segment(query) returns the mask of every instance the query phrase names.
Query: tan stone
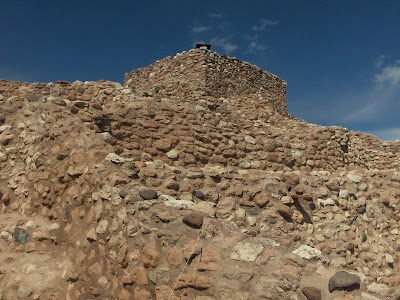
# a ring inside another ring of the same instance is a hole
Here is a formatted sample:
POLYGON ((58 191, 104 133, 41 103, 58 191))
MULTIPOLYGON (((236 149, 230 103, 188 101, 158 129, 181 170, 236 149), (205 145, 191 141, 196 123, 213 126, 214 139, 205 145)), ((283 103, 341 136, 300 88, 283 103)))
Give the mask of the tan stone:
POLYGON ((134 290, 133 300, 152 300, 153 298, 148 290, 145 289, 140 287, 136 287, 134 290))
POLYGON ((165 258, 170 266, 177 267, 183 263, 184 262, 184 258, 183 253, 181 249, 177 247, 173 247, 168 250, 167 250, 165 254, 165 258))
POLYGON ((133 270, 132 275, 133 282, 139 285, 146 285, 148 284, 147 273, 146 269, 144 267, 140 266, 136 266, 133 270))
POLYGON ((159 264, 160 254, 155 250, 149 247, 145 247, 142 252, 143 253, 142 258, 143 263, 145 267, 155 267, 159 264))

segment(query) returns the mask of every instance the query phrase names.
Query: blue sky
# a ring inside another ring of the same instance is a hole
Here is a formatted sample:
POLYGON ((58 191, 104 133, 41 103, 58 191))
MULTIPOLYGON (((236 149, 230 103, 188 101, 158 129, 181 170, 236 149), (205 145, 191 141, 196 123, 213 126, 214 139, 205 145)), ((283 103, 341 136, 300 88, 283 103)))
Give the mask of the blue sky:
POLYGON ((159 59, 192 48, 196 42, 212 43, 212 50, 247 61, 275 74, 288 82, 288 107, 291 114, 307 121, 322 125, 338 125, 357 131, 373 133, 386 140, 400 139, 400 1, 370 1, 366 0, 306 1, 231 1, 100 1, 40 1, 0 0, 0 78, 11 80, 53 82, 59 79, 71 81, 105 79, 122 82, 124 73, 149 64, 159 59))

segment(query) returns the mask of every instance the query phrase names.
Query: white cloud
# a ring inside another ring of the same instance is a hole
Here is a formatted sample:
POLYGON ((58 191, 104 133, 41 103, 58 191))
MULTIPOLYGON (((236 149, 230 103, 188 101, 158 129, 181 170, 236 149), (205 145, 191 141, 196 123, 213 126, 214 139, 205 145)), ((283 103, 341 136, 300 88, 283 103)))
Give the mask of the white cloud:
POLYGON ((397 60, 394 64, 386 66, 377 74, 375 74, 374 79, 377 82, 381 84, 389 84, 393 86, 397 86, 399 84, 400 80, 400 64, 397 60))
POLYGON ((386 129, 372 130, 368 131, 368 133, 375 135, 379 138, 384 141, 393 141, 400 140, 400 128, 384 128, 386 129))
POLYGON ((215 37, 211 39, 211 45, 214 46, 223 48, 224 51, 228 54, 229 54, 238 49, 238 45, 232 43, 231 41, 231 37, 223 37, 225 38, 219 37, 215 37))
POLYGON ((249 45, 247 51, 246 49, 246 53, 251 53, 253 54, 259 52, 263 52, 266 48, 265 46, 260 43, 256 40, 252 40, 249 45))
POLYGON ((261 19, 258 25, 254 25, 252 28, 252 30, 257 32, 265 30, 267 26, 273 26, 278 24, 279 22, 280 21, 265 19, 261 19))
POLYGON ((210 30, 211 27, 207 26, 196 26, 198 27, 193 27, 192 30, 193 32, 198 33, 199 33, 210 30))

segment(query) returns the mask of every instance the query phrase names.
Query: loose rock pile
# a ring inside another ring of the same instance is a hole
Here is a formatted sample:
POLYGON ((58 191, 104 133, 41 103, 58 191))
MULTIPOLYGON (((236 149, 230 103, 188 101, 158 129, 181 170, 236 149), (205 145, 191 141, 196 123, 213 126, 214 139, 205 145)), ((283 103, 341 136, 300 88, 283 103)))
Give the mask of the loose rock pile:
POLYGON ((313 299, 400 299, 399 228, 400 186, 399 155, 400 143, 385 143, 372 136, 352 132, 340 127, 321 127, 281 114, 273 107, 231 98, 160 96, 150 91, 137 91, 109 81, 44 84, 0 81, 0 260, 0 299, 313 299))

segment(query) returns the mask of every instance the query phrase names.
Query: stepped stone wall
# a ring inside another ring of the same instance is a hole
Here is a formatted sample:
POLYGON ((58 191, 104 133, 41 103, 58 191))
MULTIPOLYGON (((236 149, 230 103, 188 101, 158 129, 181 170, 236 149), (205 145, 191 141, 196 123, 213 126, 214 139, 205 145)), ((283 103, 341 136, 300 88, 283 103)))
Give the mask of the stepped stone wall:
POLYGON ((226 99, 222 101, 197 99, 161 98, 153 95, 136 92, 117 83, 108 81, 88 82, 29 83, 5 81, 0 81, 0 92, 5 102, 3 110, 7 111, 13 107, 12 103, 28 102, 33 103, 48 102, 67 107, 64 109, 74 114, 85 110, 84 122, 95 122, 102 132, 110 133, 112 142, 130 151, 128 156, 136 160, 158 159, 170 164, 178 164, 201 167, 209 163, 225 166, 238 166, 244 169, 281 170, 285 169, 304 170, 334 170, 345 167, 372 169, 399 168, 400 142, 392 143, 385 143, 373 136, 352 132, 340 127, 323 127, 310 124, 288 116, 282 116, 267 107, 249 109, 249 102, 226 99), (118 112, 109 108, 120 102, 122 103, 118 112), (177 157, 171 158, 165 153, 171 150, 176 153, 177 157))
POLYGON ((286 82, 278 77, 255 66, 232 57, 222 56, 212 51, 204 49, 191 49, 193 50, 162 59, 149 66, 132 71, 125 76, 124 84, 139 91, 148 91, 163 96, 174 96, 186 98, 228 98, 245 103, 252 107, 256 106, 267 105, 273 108, 281 114, 287 114, 286 93, 286 82))
POLYGON ((150 93, 142 93, 113 82, 60 82, 46 84, 0 81, 0 290, 0 299, 99 299, 143 300, 236 299, 250 300, 273 299, 381 299, 400 299, 400 142, 385 143, 372 136, 337 127, 317 126, 277 112, 270 106, 257 107, 251 98, 195 98, 163 97, 150 93))

